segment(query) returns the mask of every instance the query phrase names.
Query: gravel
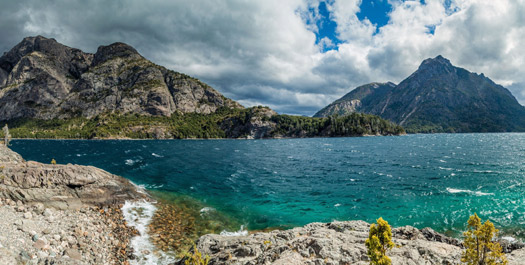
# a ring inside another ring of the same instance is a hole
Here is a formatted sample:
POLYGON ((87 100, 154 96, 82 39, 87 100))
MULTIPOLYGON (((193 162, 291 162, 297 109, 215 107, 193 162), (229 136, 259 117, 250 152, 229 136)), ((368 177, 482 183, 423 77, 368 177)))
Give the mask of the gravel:
POLYGON ((98 207, 86 206, 79 210, 56 210, 52 208, 44 208, 43 204, 22 205, 9 199, 0 199, 0 250, 0 264, 4 265, 17 264, 128 264, 128 259, 133 259, 132 251, 127 245, 130 237, 134 235, 133 231, 126 227, 118 208, 99 209, 98 207))

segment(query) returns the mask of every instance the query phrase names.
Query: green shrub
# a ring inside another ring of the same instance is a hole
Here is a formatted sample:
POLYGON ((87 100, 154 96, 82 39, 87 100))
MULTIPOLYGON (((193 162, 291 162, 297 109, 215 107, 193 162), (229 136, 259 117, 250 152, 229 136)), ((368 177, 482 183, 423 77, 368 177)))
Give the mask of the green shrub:
POLYGON ((464 234, 465 238, 464 242, 465 250, 462 256, 461 261, 469 265, 486 265, 507 264, 508 262, 499 243, 493 241, 499 231, 494 227, 493 223, 488 220, 483 224, 481 224, 481 219, 475 214, 468 219, 468 230, 464 234))
POLYGON ((391 265, 391 259, 386 255, 386 251, 393 248, 395 245, 392 241, 392 234, 391 229, 387 221, 383 220, 381 217, 377 220, 377 224, 372 224, 370 228, 369 234, 369 238, 365 242, 367 249, 367 254, 371 260, 370 265, 391 265))
POLYGON ((199 252, 197 248, 194 243, 193 248, 193 252, 192 254, 191 250, 185 253, 183 257, 185 265, 208 265, 210 258, 207 254, 203 257, 202 253, 199 252))

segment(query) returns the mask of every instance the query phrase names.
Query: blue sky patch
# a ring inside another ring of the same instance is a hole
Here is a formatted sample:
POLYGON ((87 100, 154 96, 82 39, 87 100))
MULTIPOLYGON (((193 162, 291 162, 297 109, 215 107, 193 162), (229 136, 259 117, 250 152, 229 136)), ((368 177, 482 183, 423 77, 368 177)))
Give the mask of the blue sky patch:
POLYGON ((373 24, 377 25, 377 31, 381 27, 387 24, 389 20, 389 16, 388 15, 392 9, 392 7, 387 0, 363 0, 360 6, 360 11, 357 15, 358 19, 362 21, 366 18, 373 24))
POLYGON ((436 29, 436 25, 427 25, 426 27, 428 31, 426 31, 430 34, 434 35, 435 29, 436 29))
POLYGON ((337 25, 330 17, 330 13, 327 8, 326 3, 324 1, 320 2, 318 9, 320 18, 320 19, 316 21, 317 26, 319 31, 316 35, 316 43, 319 45, 325 37, 331 41, 332 45, 322 45, 323 52, 330 50, 337 50, 337 45, 341 43, 337 36, 336 29, 337 25))
MULTIPOLYGON (((321 48, 323 52, 331 50, 337 50, 337 46, 342 42, 338 38, 336 30, 338 25, 331 19, 331 15, 328 9, 325 1, 321 1, 318 7, 318 15, 319 19, 315 20, 318 31, 316 34, 316 42, 321 48)), ((392 9, 392 7, 388 2, 388 0, 363 0, 360 6, 360 11, 357 15, 358 19, 361 20, 368 19, 373 24, 377 25, 377 30, 388 23, 389 19, 388 15, 392 9)), ((316 10, 314 8, 310 8, 309 12, 313 14, 316 10)))

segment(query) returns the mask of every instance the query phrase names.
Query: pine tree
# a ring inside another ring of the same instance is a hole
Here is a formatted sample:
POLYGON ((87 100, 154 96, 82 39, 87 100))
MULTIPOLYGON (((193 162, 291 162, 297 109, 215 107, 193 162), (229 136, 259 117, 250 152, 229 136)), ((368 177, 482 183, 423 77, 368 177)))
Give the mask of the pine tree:
POLYGON ((464 233, 465 239, 463 243, 466 249, 462 256, 461 261, 469 265, 495 265, 497 264, 506 265, 508 262, 499 243, 492 241, 499 231, 494 226, 488 219, 482 226, 481 219, 475 214, 468 219, 468 230, 464 233))
POLYGON ((386 255, 386 251, 393 248, 395 244, 392 241, 392 234, 391 229, 387 221, 383 220, 381 217, 377 220, 377 224, 372 224, 370 228, 369 234, 369 238, 365 242, 367 249, 367 254, 371 260, 370 265, 391 265, 391 259, 386 255))

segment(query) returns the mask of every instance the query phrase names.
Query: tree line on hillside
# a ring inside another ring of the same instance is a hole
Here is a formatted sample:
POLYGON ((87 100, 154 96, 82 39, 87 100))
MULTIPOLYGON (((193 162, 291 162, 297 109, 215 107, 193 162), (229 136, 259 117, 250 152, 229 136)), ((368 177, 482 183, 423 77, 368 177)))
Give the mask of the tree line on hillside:
POLYGON ((270 119, 276 123, 276 128, 273 135, 280 135, 290 137, 314 137, 318 136, 335 137, 353 136, 374 135, 397 135, 405 133, 404 129, 400 126, 374 115, 358 113, 353 113, 343 116, 334 115, 324 118, 317 118, 286 115, 276 115, 270 119))
POLYGON ((403 134, 404 130, 402 127, 373 115, 355 113, 345 116, 333 116, 326 118, 317 118, 287 115, 274 115, 270 117, 262 115, 260 111, 265 107, 256 107, 244 109, 232 109, 223 107, 211 114, 187 113, 174 113, 170 117, 162 116, 148 116, 133 114, 120 114, 116 113, 100 115, 90 119, 83 117, 76 117, 68 119, 58 119, 44 120, 23 118, 0 122, 0 127, 9 124, 13 138, 26 138, 41 139, 45 138, 78 139, 128 138, 137 139, 151 139, 224 138, 231 137, 228 131, 241 126, 249 128, 254 126, 247 126, 257 119, 266 122, 269 133, 263 137, 319 137, 378 135, 394 135, 403 134), (225 120, 236 121, 225 126, 225 120))

